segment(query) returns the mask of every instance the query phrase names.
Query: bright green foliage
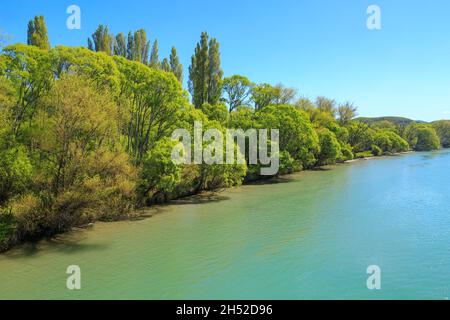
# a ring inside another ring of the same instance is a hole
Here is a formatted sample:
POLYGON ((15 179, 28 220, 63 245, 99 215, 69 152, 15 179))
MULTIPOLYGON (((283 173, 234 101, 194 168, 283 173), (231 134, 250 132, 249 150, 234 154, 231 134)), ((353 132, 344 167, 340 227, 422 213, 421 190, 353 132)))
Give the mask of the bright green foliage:
POLYGON ((346 161, 351 160, 355 157, 354 156, 351 146, 348 144, 341 144, 341 157, 337 160, 342 161, 346 161))
POLYGON ((441 142, 442 147, 446 148, 450 148, 450 120, 440 120, 442 121, 437 121, 432 124, 438 135, 441 142))
POLYGON ((291 105, 283 105, 275 106, 271 105, 258 112, 257 116, 260 127, 270 129, 279 129, 279 146, 281 151, 286 150, 296 160, 300 161, 304 168, 310 168, 316 161, 315 155, 319 152, 319 140, 315 131, 309 121, 305 113, 301 112, 291 105))
POLYGON ((230 114, 228 127, 234 129, 239 129, 246 130, 254 128, 258 128, 258 124, 257 121, 256 116, 253 109, 247 106, 240 106, 230 113, 230 114))
POLYGON ((171 193, 180 182, 183 167, 174 163, 171 157, 173 148, 178 142, 173 141, 169 138, 164 138, 156 143, 155 147, 147 153, 143 161, 141 177, 138 190, 140 199, 153 198, 155 194, 159 193, 166 197, 171 193))
POLYGON ((252 88, 252 100, 254 101, 254 105, 256 110, 261 110, 267 106, 272 105, 270 104, 275 104, 278 94, 278 90, 274 87, 268 84, 258 84, 252 88))
POLYGON ((374 131, 370 129, 368 125, 361 122, 351 122, 348 127, 349 137, 349 141, 348 141, 353 148, 354 153, 370 150, 373 143, 373 139, 374 131))
POLYGON ((181 86, 173 74, 167 73, 156 69, 152 69, 140 63, 129 61, 120 57, 114 57, 121 75, 121 97, 127 101, 127 105, 123 107, 127 108, 129 125, 122 129, 127 141, 126 144, 128 152, 132 155, 136 163, 140 163, 143 157, 152 146, 160 139, 169 134, 174 125, 178 121, 177 112, 181 107, 187 103, 182 92, 181 86))
POLYGON ((227 107, 223 103, 219 103, 216 105, 211 105, 208 103, 204 103, 201 109, 204 114, 211 120, 216 120, 222 124, 226 123, 228 119, 228 112, 227 107))
POLYGON ((374 144, 371 148, 371 152, 373 156, 381 156, 383 154, 383 150, 381 148, 374 144))
POLYGON ((342 125, 347 125, 352 119, 356 117, 357 113, 357 108, 351 103, 348 102, 338 107, 337 111, 339 122, 342 125))
POLYGON ((15 101, 12 107, 12 129, 15 135, 19 136, 21 128, 33 117, 37 110, 39 99, 48 92, 51 85, 52 76, 49 53, 47 50, 42 50, 34 46, 30 46, 19 44, 10 46, 4 49, 2 74, 8 79, 16 92, 15 101))
POLYGON ((280 175, 289 174, 299 171, 303 168, 300 162, 293 159, 291 155, 286 151, 285 150, 280 152, 279 161, 279 173, 280 175))
POLYGON ((92 80, 100 90, 107 90, 114 96, 118 95, 120 82, 120 74, 112 58, 101 52, 99 53, 93 52, 82 47, 74 47, 58 46, 50 52, 51 63, 53 72, 58 78, 68 73, 75 73, 79 75, 82 75, 92 80))
POLYGON ((409 144, 403 139, 395 133, 391 131, 386 130, 384 131, 380 131, 375 133, 373 139, 374 144, 380 148, 384 152, 388 152, 392 153, 401 152, 407 151, 409 148, 409 144))
POLYGON ((436 150, 440 148, 440 141, 438 136, 436 132, 432 126, 428 125, 413 123, 406 128, 405 134, 410 146, 417 151, 425 151, 436 150))
POLYGON ((13 148, 10 148, 6 150, 0 150, 0 205, 2 204, 10 198, 21 193, 28 188, 31 181, 33 170, 32 166, 24 148, 22 147, 17 147, 13 148))
POLYGON ((249 79, 244 76, 238 75, 233 75, 233 76, 225 78, 223 82, 223 90, 226 95, 225 100, 227 101, 229 110, 231 112, 240 106, 249 105, 253 84, 249 79))
POLYGON ((46 24, 43 16, 37 16, 33 18, 35 19, 30 20, 28 24, 27 39, 27 44, 32 45, 44 50, 49 50, 50 46, 46 24))
POLYGON ((320 165, 332 164, 336 162, 341 156, 341 147, 334 133, 329 130, 325 128, 321 128, 316 130, 319 138, 320 151, 317 157, 317 163, 320 165))

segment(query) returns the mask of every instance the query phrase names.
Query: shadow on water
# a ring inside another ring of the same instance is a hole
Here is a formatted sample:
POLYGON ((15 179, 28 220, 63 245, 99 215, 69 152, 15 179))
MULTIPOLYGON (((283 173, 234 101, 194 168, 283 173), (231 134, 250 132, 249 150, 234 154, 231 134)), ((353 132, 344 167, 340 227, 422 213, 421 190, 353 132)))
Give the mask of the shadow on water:
POLYGON ((263 179, 247 182, 246 185, 267 185, 284 183, 288 183, 296 181, 296 179, 287 175, 286 176, 274 177, 266 179, 263 179))
POLYGON ((94 244, 82 243, 87 237, 84 230, 77 229, 68 233, 49 238, 36 242, 27 242, 13 249, 2 254, 3 257, 10 259, 20 259, 24 257, 32 257, 42 252, 56 252, 70 255, 81 251, 85 252, 90 251, 106 250, 108 246, 104 244, 94 244))
POLYGON ((163 206, 178 205, 206 204, 211 203, 219 202, 228 200, 231 198, 230 197, 222 195, 220 195, 216 193, 212 193, 210 194, 204 194, 196 195, 171 201, 163 206))

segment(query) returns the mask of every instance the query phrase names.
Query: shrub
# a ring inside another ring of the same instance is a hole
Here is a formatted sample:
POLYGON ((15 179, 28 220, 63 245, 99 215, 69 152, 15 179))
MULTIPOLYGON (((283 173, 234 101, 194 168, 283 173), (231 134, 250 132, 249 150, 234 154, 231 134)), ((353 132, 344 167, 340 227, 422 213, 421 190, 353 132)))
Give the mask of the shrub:
POLYGON ((382 149, 376 145, 374 145, 376 144, 372 145, 371 150, 371 154, 374 156, 381 156, 383 153, 382 149))

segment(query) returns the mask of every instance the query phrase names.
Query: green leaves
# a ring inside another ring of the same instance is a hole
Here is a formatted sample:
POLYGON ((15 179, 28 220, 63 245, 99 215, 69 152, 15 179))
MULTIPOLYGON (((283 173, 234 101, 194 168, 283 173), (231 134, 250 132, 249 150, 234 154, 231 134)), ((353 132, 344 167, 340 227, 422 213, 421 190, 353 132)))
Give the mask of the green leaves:
POLYGON ((32 45, 44 50, 49 50, 50 46, 46 24, 43 16, 35 16, 34 19, 30 20, 28 24, 27 39, 27 44, 32 45))

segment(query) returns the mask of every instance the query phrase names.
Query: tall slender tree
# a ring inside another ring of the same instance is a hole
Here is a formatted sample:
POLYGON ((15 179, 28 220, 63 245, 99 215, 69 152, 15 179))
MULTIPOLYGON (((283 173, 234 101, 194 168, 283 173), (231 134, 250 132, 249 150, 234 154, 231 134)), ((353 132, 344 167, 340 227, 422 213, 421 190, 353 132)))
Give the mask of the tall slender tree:
POLYGON ((170 57, 169 56, 170 67, 171 71, 175 74, 176 78, 178 79, 181 84, 183 80, 183 67, 180 62, 178 57, 177 52, 175 47, 172 47, 170 57))
POLYGON ((119 33, 116 37, 115 39, 114 48, 114 54, 119 56, 126 57, 127 55, 127 47, 125 35, 123 33, 119 33))
POLYGON ((149 65, 154 68, 158 68, 160 67, 158 47, 158 41, 156 38, 153 44, 151 52, 149 65))
POLYGON ((103 25, 99 25, 95 32, 92 34, 92 38, 94 45, 94 47, 95 51, 100 52, 104 52, 109 55, 113 54, 112 53, 113 45, 113 37, 110 33, 109 35, 108 27, 103 25))
POLYGON ((168 72, 172 72, 170 64, 167 58, 164 58, 161 64, 161 69, 164 71, 168 72))
POLYGON ((149 41, 147 39, 146 31, 143 29, 138 29, 134 34, 133 38, 132 50, 133 54, 132 55, 132 60, 138 61, 144 64, 147 64, 148 60, 149 45, 149 41))
POLYGON ((88 49, 92 51, 94 51, 93 43, 91 39, 92 38, 88 38, 87 42, 88 40, 88 49))
POLYGON ((128 34, 127 39, 127 54, 126 58, 129 60, 134 60, 134 38, 132 33, 131 30, 128 34))
POLYGON ((46 50, 50 49, 50 43, 48 37, 48 33, 44 17, 42 16, 35 16, 34 19, 30 20, 28 24, 27 41, 28 45, 33 45, 46 50))
POLYGON ((219 44, 216 39, 212 38, 208 43, 208 33, 202 32, 200 41, 195 48, 195 52, 191 60, 191 65, 189 68, 189 90, 192 97, 193 103, 197 108, 201 108, 204 103, 208 103, 214 105, 218 103, 220 99, 222 88, 222 82, 223 72, 220 66, 220 59, 219 44))
POLYGON ((208 73, 208 91, 207 102, 212 105, 214 105, 218 103, 220 99, 222 91, 223 77, 223 72, 220 65, 221 61, 220 62, 219 44, 215 38, 212 38, 209 43, 209 50, 208 73))

